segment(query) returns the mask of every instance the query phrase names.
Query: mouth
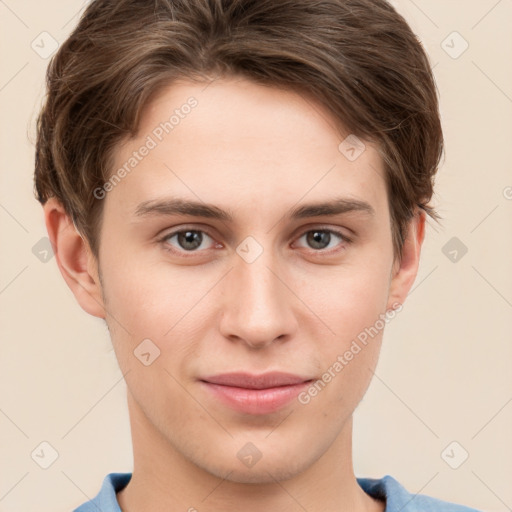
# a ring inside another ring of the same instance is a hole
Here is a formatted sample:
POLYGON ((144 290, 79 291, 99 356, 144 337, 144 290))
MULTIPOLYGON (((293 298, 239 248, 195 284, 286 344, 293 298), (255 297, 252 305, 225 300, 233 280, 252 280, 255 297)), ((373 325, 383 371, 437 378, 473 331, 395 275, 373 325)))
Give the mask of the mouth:
POLYGON ((213 398, 232 409, 242 413, 257 415, 274 413, 290 404, 297 395, 311 383, 314 379, 283 372, 274 372, 258 375, 239 372, 211 376, 200 379, 202 385, 213 398))

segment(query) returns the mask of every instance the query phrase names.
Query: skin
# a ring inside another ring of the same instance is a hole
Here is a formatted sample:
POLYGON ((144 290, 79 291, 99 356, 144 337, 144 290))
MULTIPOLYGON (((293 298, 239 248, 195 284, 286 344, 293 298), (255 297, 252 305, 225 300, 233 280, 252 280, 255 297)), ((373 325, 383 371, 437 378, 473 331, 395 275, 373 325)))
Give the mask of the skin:
POLYGON ((121 370, 126 379, 135 464, 131 481, 117 496, 123 512, 195 510, 296 511, 383 511, 385 504, 370 497, 357 485, 352 464, 352 415, 369 386, 381 347, 382 330, 306 406, 295 400, 276 412, 259 416, 237 412, 208 394, 199 378, 237 370, 257 374, 278 370, 318 379, 349 348, 352 341, 396 303, 403 304, 417 274, 426 216, 418 211, 411 221, 401 260, 394 258, 389 210, 382 161, 376 147, 366 142, 366 150, 352 163, 337 148, 348 133, 336 129, 330 113, 310 99, 295 93, 232 77, 206 84, 180 81, 162 91, 145 107, 137 136, 115 150, 115 168, 121 167, 161 122, 193 96, 199 104, 105 197, 98 261, 56 200, 50 199, 44 207, 47 227, 62 274, 84 311, 106 320, 121 370), (140 203, 172 197, 212 204, 231 213, 232 221, 186 215, 155 213, 140 216, 135 213, 140 203), (368 202, 375 212, 358 211, 291 220, 288 212, 307 203, 323 202, 342 197, 368 202), (147 337, 159 348, 160 356, 147 367, 133 354, 134 349, 147 337), (179 229, 202 230, 201 246, 191 249, 176 237, 164 237, 179 229), (235 250, 250 235, 264 251, 249 264, 235 250), (250 441, 263 456, 253 467, 246 467, 236 455, 250 441), (351 243, 333 233, 320 248, 311 241, 311 230, 335 230, 352 239, 351 243))

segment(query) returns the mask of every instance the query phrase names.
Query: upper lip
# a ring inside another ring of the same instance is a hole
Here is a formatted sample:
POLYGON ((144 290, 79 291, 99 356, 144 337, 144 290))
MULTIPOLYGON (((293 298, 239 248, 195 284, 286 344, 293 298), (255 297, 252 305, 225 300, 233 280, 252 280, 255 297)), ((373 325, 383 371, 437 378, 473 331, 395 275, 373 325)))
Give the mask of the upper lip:
POLYGON ((251 389, 263 389, 289 385, 293 385, 306 382, 312 379, 284 372, 271 372, 259 375, 250 374, 242 372, 234 372, 205 377, 200 380, 219 385, 251 389))

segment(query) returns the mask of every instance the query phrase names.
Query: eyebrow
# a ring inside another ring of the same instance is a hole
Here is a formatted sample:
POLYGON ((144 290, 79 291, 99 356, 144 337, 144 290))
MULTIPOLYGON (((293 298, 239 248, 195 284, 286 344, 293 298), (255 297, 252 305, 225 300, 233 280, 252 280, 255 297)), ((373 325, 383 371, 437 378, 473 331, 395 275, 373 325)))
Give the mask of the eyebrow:
MULTIPOLYGON (((178 198, 169 198, 169 199, 145 201, 139 204, 135 210, 135 216, 140 217, 164 215, 165 216, 177 215, 201 217, 215 219, 222 221, 232 222, 234 217, 231 212, 222 209, 214 205, 201 202, 185 200, 178 198)), ((333 200, 306 204, 295 208, 290 211, 287 216, 291 219, 302 219, 320 216, 331 216, 353 212, 361 212, 370 216, 375 216, 375 209, 368 203, 359 199, 347 198, 337 198, 333 200)))

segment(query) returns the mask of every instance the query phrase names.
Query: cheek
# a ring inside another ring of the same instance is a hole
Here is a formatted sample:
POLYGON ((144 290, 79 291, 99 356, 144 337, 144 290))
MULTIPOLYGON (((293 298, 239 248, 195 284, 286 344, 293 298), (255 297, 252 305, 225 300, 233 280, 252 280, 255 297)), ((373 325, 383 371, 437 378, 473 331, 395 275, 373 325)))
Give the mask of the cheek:
POLYGON ((330 325, 336 334, 320 338, 317 350, 322 356, 319 380, 307 390, 302 403, 312 403, 317 412, 317 416, 327 429, 334 429, 354 411, 370 384, 378 361, 385 326, 384 313, 385 299, 384 294, 376 294, 374 287, 369 294, 365 288, 351 287, 347 286, 346 290, 352 292, 348 298, 340 296, 337 307, 331 309, 329 315, 325 315, 325 323, 330 325))
POLYGON ((337 320, 338 332, 343 333, 343 337, 354 338, 365 329, 373 325, 379 317, 380 314, 385 313, 387 302, 388 290, 387 279, 384 279, 379 276, 368 276, 363 275, 356 276, 345 283, 345 289, 339 298, 337 311, 338 310, 337 320))
POLYGON ((145 371, 149 375, 148 369, 137 358, 137 354, 150 352, 150 359, 157 355, 155 366, 163 365, 174 373, 180 371, 180 367, 194 355, 201 337, 198 332, 205 323, 198 315, 206 316, 208 303, 205 299, 209 290, 215 283, 214 276, 199 278, 192 268, 176 270, 164 265, 143 264, 143 260, 133 257, 104 263, 104 293, 107 304, 107 320, 113 344, 119 364, 123 372, 130 370, 145 371))
POLYGON ((313 277, 309 274, 300 279, 298 288, 304 301, 315 314, 322 320, 326 327, 326 336, 332 340, 328 345, 333 346, 332 339, 337 339, 335 345, 337 349, 342 348, 346 342, 357 336, 361 331, 375 323, 381 313, 385 313, 389 291, 389 275, 390 269, 387 262, 379 261, 366 264, 358 264, 330 268, 328 272, 318 273, 313 277))
POLYGON ((120 254, 113 249, 108 253, 117 256, 113 259, 104 261, 104 284, 108 302, 107 307, 110 313, 126 326, 128 331, 138 335, 161 337, 203 297, 208 289, 208 281, 198 278, 199 271, 194 271, 193 267, 176 268, 154 261, 143 254, 138 255, 134 252, 127 254, 120 254))
POLYGON ((329 277, 322 280, 314 280, 317 286, 313 287, 305 281, 303 290, 310 299, 311 308, 328 328, 323 330, 325 336, 314 335, 320 359, 322 376, 321 381, 312 392, 324 396, 317 401, 327 417, 342 411, 353 410, 368 387, 378 360, 382 337, 386 323, 383 319, 385 314, 389 289, 389 267, 391 262, 375 259, 371 263, 337 268, 329 277))

